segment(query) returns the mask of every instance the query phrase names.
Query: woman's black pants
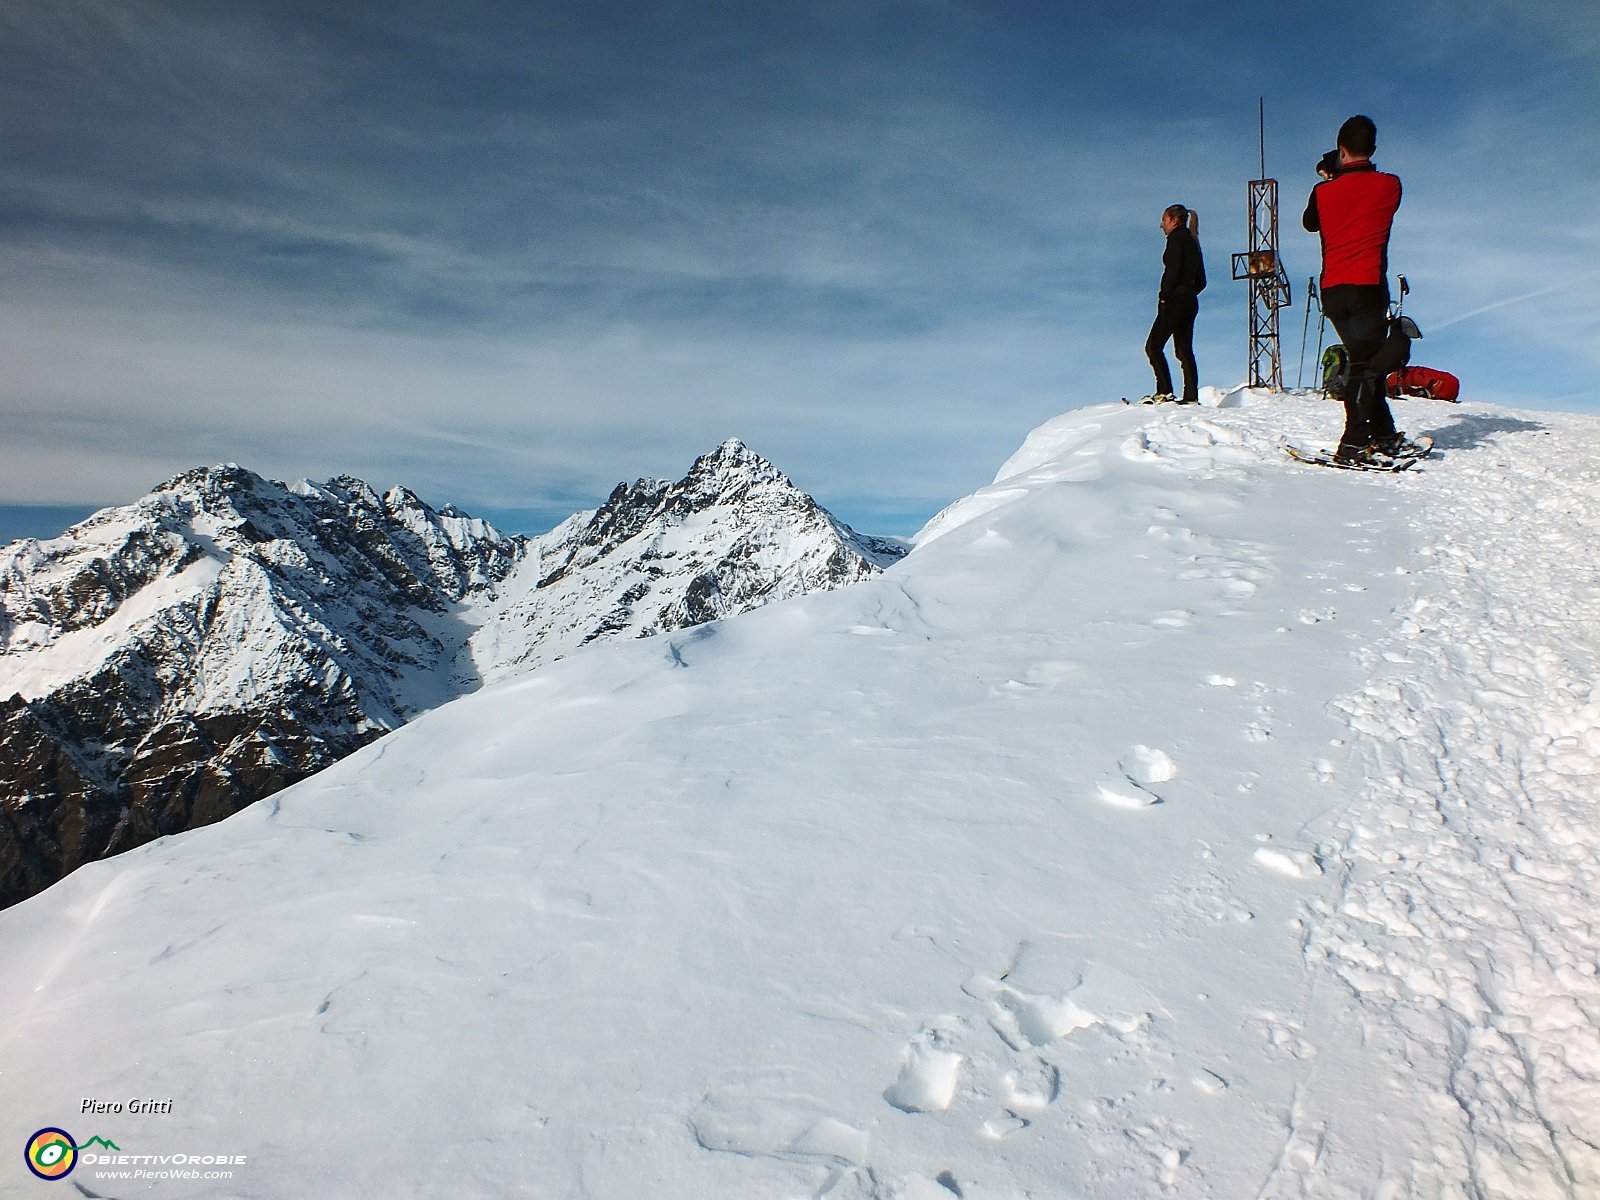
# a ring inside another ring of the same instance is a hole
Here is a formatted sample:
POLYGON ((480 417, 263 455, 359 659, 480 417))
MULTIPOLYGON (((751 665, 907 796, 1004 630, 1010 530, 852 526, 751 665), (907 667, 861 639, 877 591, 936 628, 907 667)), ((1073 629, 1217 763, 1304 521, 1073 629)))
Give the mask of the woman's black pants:
POLYGON ((1183 381, 1182 400, 1194 403, 1198 398, 1197 367, 1193 351, 1193 331, 1198 312, 1197 298, 1180 296, 1161 301, 1145 347, 1147 356, 1155 375, 1156 394, 1173 394, 1172 378, 1164 352, 1165 345, 1170 338, 1181 369, 1183 381))

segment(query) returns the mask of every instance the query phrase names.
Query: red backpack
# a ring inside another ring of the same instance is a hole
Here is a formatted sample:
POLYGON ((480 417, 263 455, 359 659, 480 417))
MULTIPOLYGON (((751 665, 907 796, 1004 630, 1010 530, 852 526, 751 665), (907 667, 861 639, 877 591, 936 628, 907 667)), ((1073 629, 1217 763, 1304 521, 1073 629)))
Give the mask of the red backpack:
POLYGON ((1460 383, 1458 378, 1450 373, 1424 367, 1408 366, 1387 375, 1387 391, 1389 395, 1423 397, 1452 402, 1459 402, 1460 383))

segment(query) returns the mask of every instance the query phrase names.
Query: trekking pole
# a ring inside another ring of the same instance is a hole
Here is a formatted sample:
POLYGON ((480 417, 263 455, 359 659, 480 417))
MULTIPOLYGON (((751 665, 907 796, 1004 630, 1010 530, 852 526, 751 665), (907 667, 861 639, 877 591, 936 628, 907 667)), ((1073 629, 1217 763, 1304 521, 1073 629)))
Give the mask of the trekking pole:
POLYGON ((1296 386, 1297 391, 1302 387, 1303 377, 1304 356, 1309 326, 1309 316, 1312 300, 1316 294, 1315 277, 1311 277, 1308 282, 1305 320, 1303 324, 1302 340, 1296 386))
MULTIPOLYGON (((1319 338, 1316 350, 1316 360, 1317 368, 1320 372, 1323 350, 1323 346, 1327 324, 1325 310, 1323 310, 1320 301, 1320 293, 1317 297, 1317 304, 1319 315, 1319 338)), ((1313 286, 1311 290, 1315 290, 1313 281, 1313 286)))

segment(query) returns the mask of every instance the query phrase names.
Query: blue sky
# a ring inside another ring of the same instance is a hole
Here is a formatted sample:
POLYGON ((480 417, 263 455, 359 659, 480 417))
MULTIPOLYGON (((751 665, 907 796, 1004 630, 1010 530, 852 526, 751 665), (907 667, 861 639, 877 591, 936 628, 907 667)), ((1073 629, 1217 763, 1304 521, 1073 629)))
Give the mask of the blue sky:
POLYGON ((727 436, 741 436, 858 528, 902 535, 988 478, 1033 425, 1066 409, 1150 390, 1142 349, 1160 270, 1159 210, 1177 200, 1199 210, 1210 278, 1196 337, 1203 382, 1231 387, 1246 375, 1246 285, 1229 281, 1229 254, 1246 247, 1246 181, 1258 174, 1257 99, 1265 97, 1267 171, 1282 182, 1283 255, 1296 297, 1283 319, 1289 382, 1298 366, 1305 279, 1317 270, 1315 239, 1297 227, 1313 165, 1346 115, 1366 111, 1379 125, 1378 163, 1406 182, 1391 258, 1415 289, 1407 305, 1427 333, 1413 360, 1460 374, 1466 400, 1600 412, 1600 4, 1571 2, 1116 5, 905 0, 661 3, 562 0, 332 3, 303 0, 0 0, 0 503, 90 507, 127 501, 188 466, 233 460, 281 480, 348 472, 537 532, 637 475, 674 475, 727 436))

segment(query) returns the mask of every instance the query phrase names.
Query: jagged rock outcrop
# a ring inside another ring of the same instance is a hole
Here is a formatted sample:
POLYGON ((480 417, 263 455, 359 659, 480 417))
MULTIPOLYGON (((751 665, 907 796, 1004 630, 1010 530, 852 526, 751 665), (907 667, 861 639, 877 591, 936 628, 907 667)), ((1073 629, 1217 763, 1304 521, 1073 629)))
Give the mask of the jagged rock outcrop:
POLYGON ((744 445, 732 440, 697 461, 683 480, 620 484, 598 510, 576 515, 542 538, 511 537, 450 507, 435 510, 403 487, 381 494, 353 477, 284 486, 232 464, 186 472, 130 506, 102 511, 56 539, 0 547, 0 907, 35 893, 85 862, 214 821, 329 765, 425 710, 497 678, 550 661, 598 639, 662 632, 724 617, 782 597, 843 585, 880 569, 905 553, 901 543, 855 535, 744 445))

